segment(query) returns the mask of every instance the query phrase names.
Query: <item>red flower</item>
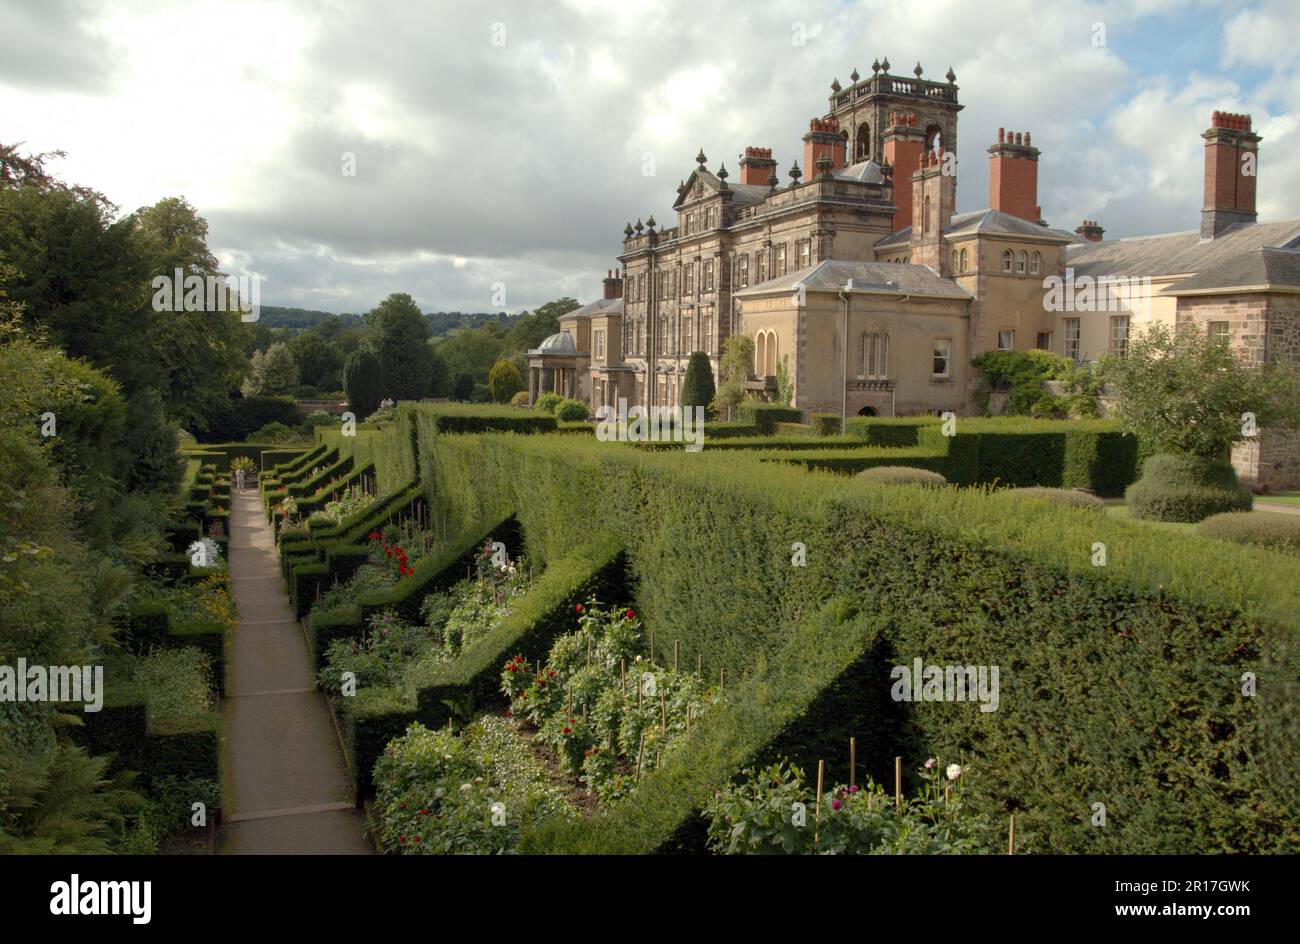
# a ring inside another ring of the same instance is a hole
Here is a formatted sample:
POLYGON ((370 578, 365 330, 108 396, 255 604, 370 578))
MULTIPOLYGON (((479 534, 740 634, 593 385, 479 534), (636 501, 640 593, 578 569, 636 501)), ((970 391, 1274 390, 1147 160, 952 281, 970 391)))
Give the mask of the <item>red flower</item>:
POLYGON ((580 604, 577 604, 575 607, 576 612, 580 612, 579 613, 583 612, 584 607, 580 604))
POLYGON ((627 619, 633 619, 635 616, 633 609, 628 609, 625 615, 627 619))
POLYGON ((516 663, 508 663, 506 667, 506 671, 513 673, 516 671, 516 663))
POLYGON ((429 814, 429 810, 427 809, 421 809, 417 815, 424 816, 429 814))
POLYGON ((513 714, 511 710, 507 709, 504 716, 508 718, 512 718, 513 714))
POLYGON ((406 838, 404 835, 400 835, 402 836, 399 836, 399 841, 403 844, 407 843, 406 842, 406 838))
POLYGON ((548 678, 553 678, 557 674, 553 670, 548 672, 548 678))
POLYGON ((567 726, 563 728, 563 734, 567 735, 571 734, 571 729, 567 726))
POLYGON ((379 533, 371 531, 368 536, 369 540, 373 541, 379 539, 379 533))

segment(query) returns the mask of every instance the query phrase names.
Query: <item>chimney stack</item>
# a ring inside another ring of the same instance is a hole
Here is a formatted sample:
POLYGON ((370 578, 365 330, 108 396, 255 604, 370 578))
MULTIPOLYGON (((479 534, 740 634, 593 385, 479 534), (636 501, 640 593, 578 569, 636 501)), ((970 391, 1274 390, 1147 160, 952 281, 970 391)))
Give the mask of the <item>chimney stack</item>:
POLYGON ((896 210, 892 220, 891 232, 896 232, 912 225, 912 177, 921 165, 924 148, 924 133, 918 126, 918 117, 911 113, 890 113, 884 136, 883 157, 885 162, 891 169, 896 210))
POLYGON ((741 174, 741 183, 751 185, 766 186, 769 178, 775 171, 777 163, 772 157, 772 148, 746 147, 744 155, 740 160, 741 174))
POLYGON ((1256 201, 1258 145, 1261 138, 1251 130, 1252 116, 1215 111, 1212 116, 1211 127, 1201 135, 1205 140, 1204 199, 1200 231, 1202 239, 1212 239, 1236 224, 1256 222, 1256 201))
POLYGON ((1099 242, 1103 241, 1104 229, 1095 221, 1089 220, 1085 220, 1076 228, 1075 233, 1086 240, 1094 242, 1099 242))
POLYGON ((934 151, 923 154, 921 167, 911 176, 912 220, 910 261, 914 264, 928 265, 942 276, 950 273, 948 253, 944 251, 942 233, 950 227, 955 199, 956 177, 943 173, 943 151, 934 151))
POLYGON ((812 168, 816 167, 817 161, 824 156, 830 158, 832 174, 846 165, 847 138, 840 130, 838 120, 832 117, 823 119, 815 118, 810 120, 809 132, 803 137, 804 147, 804 168, 812 180, 812 168))
POLYGON ((1037 164, 1040 151, 1031 145, 1031 135, 1027 132, 1007 132, 999 127, 997 143, 988 149, 990 156, 989 201, 991 208, 1042 225, 1041 211, 1037 203, 1037 164))
POLYGON ((605 299, 617 299, 623 297, 623 279, 619 269, 611 270, 607 270, 607 275, 603 282, 605 299))

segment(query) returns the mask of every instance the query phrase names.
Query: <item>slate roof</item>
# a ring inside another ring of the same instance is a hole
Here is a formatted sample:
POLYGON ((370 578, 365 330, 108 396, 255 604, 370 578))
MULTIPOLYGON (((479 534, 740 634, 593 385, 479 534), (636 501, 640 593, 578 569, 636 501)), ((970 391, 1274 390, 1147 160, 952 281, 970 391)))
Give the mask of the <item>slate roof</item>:
POLYGON ((1200 273, 1229 258, 1267 246, 1293 248, 1300 244, 1300 218, 1267 223, 1240 224, 1211 239, 1202 239, 1198 231, 1108 240, 1098 243, 1083 241, 1066 248, 1066 265, 1075 269, 1075 276, 1149 277, 1153 278, 1200 273))
POLYGON ((1276 290, 1300 292, 1300 250, 1274 247, 1260 247, 1235 254, 1212 264, 1201 272, 1177 283, 1165 290, 1165 294, 1179 295, 1221 292, 1227 290, 1248 291, 1276 290))
MULTIPOLYGON (((947 237, 981 233, 1027 237, 1046 242, 1071 243, 1080 241, 1080 237, 1072 233, 1039 225, 1019 217, 989 208, 953 215, 949 226, 944 232, 947 237)), ((875 244, 876 248, 885 248, 909 244, 913 228, 909 226, 894 233, 875 244)))
POLYGON ((784 291, 793 292, 801 282, 808 291, 839 291, 844 289, 847 281, 853 280, 852 291, 879 294, 910 295, 968 300, 972 295, 953 280, 943 278, 929 266, 829 259, 814 265, 766 281, 734 293, 739 298, 784 291))
POLYGON ((560 320, 576 317, 589 317, 596 315, 622 314, 624 306, 624 298, 608 299, 602 298, 559 316, 560 320))

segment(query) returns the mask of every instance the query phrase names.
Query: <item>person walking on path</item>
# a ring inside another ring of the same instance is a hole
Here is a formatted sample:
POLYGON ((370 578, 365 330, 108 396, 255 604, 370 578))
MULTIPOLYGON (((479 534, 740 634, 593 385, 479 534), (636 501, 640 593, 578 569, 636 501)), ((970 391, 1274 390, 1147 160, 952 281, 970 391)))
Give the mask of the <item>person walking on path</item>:
POLYGON ((238 492, 244 492, 244 470, 241 468, 236 471, 236 486, 238 492))

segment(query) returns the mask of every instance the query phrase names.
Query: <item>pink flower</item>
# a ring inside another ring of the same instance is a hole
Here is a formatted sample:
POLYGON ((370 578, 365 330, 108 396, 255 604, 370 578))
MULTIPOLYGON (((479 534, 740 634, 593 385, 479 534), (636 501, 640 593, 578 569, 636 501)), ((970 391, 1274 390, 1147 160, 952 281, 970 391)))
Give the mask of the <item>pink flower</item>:
POLYGON ((831 805, 832 809, 836 810, 840 809, 842 805, 840 799, 833 799, 831 805))

